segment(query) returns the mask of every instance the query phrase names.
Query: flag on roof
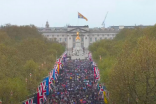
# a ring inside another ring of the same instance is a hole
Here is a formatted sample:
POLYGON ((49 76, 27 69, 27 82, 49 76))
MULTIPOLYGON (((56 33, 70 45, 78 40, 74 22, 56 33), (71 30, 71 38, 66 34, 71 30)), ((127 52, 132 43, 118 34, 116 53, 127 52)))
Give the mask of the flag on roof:
POLYGON ((78 11, 78 18, 85 19, 87 22, 88 20, 88 19, 80 13, 78 11))

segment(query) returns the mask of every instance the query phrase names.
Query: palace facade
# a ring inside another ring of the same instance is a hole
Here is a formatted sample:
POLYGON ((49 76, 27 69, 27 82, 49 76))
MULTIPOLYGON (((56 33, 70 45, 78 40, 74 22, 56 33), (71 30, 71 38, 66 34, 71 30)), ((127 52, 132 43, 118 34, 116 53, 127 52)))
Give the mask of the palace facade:
POLYGON ((66 51, 68 52, 68 56, 70 54, 72 54, 72 49, 75 47, 76 37, 77 36, 76 33, 79 32, 79 35, 81 39, 81 47, 87 52, 89 45, 97 41, 104 39, 113 39, 119 31, 119 30, 103 28, 89 28, 89 26, 88 25, 84 26, 74 26, 58 27, 49 27, 49 25, 47 21, 46 23, 45 28, 38 28, 38 31, 49 40, 58 41, 60 43, 65 43, 66 45, 66 51))

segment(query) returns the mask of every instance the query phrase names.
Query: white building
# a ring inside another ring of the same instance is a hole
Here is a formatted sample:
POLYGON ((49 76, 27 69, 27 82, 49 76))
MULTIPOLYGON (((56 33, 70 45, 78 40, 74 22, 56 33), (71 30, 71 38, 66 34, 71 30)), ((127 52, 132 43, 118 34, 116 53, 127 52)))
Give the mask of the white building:
POLYGON ((87 26, 75 26, 59 27, 49 27, 49 25, 47 21, 46 23, 46 27, 44 28, 38 28, 38 31, 43 35, 49 39, 47 40, 55 40, 59 42, 59 43, 63 43, 63 41, 66 45, 66 49, 68 53, 68 55, 72 54, 72 50, 75 46, 75 41, 76 43, 75 37, 76 39, 76 34, 78 31, 81 39, 81 45, 83 48, 83 50, 87 52, 89 45, 99 40, 106 39, 113 39, 119 31, 119 30, 110 29, 102 28, 89 28, 89 26, 85 25, 87 26))

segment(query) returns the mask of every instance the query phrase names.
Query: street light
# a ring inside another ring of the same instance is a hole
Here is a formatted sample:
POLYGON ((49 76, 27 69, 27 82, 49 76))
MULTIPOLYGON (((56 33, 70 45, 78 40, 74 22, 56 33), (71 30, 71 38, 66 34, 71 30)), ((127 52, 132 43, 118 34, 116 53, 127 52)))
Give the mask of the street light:
POLYGON ((25 80, 27 84, 27 77, 25 80))
POLYGON ((10 93, 11 95, 12 97, 13 95, 12 89, 10 93))
POLYGON ((102 59, 100 54, 99 56, 101 61, 101 59, 102 59))
POLYGON ((30 79, 32 75, 30 72, 30 79))

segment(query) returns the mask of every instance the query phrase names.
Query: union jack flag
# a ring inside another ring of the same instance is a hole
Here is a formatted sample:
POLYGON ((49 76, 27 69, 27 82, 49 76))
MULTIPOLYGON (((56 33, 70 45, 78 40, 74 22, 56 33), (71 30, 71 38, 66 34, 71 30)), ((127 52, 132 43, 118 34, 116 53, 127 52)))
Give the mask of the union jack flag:
POLYGON ((55 79, 57 79, 58 75, 57 68, 56 66, 54 70, 55 70, 55 79))
POLYGON ((28 99, 26 102, 22 103, 24 104, 33 104, 33 98, 28 99))
POLYGON ((40 84, 37 89, 37 104, 43 104, 43 100, 42 87, 40 84))
POLYGON ((43 103, 47 101, 46 94, 46 89, 47 85, 46 87, 46 81, 44 81, 41 83, 42 91, 43 99, 43 103))
POLYGON ((53 91, 52 90, 53 80, 52 82, 53 79, 52 74, 53 76, 53 71, 52 71, 48 74, 50 74, 49 77, 49 92, 53 91))

